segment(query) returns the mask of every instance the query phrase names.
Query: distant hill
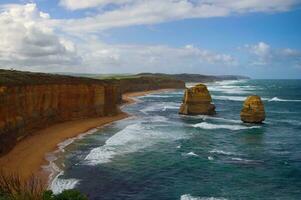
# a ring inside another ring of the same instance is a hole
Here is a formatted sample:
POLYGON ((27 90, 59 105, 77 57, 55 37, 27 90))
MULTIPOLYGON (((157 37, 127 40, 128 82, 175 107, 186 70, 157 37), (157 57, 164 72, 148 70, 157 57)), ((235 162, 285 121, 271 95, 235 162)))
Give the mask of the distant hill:
POLYGON ((154 73, 149 73, 129 74, 74 74, 70 73, 67 75, 92 78, 105 80, 108 79, 121 79, 136 78, 147 77, 160 78, 164 78, 180 80, 186 82, 211 82, 215 81, 232 80, 237 80, 250 79, 250 78, 246 76, 234 75, 224 75, 216 76, 212 75, 192 74, 182 73, 184 74, 174 74, 154 73))
POLYGON ((250 79, 249 77, 236 75, 226 75, 216 76, 210 75, 192 74, 185 74, 187 73, 179 74, 173 74, 155 73, 139 73, 141 74, 137 74, 137 76, 142 76, 147 77, 145 76, 154 77, 160 77, 173 78, 179 80, 181 80, 187 82, 211 82, 215 81, 232 80, 237 80, 250 79))

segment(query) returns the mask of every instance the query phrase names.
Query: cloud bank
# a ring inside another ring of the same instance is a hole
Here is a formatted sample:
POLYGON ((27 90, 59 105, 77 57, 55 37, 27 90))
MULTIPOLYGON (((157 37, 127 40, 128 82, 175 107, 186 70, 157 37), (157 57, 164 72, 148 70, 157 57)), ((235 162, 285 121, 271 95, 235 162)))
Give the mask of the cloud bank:
POLYGON ((94 32, 119 27, 123 27, 135 25, 147 25, 185 19, 198 18, 225 17, 230 15, 260 12, 281 12, 289 10, 301 2, 297 0, 267 0, 263 1, 259 0, 163 0, 98 0, 61 0, 59 4, 66 8, 72 10, 92 8, 99 7, 104 8, 107 6, 114 5, 112 9, 101 9, 101 11, 91 17, 87 17, 79 19, 73 19, 61 22, 66 29, 70 31, 78 31, 94 32))
POLYGON ((92 16, 75 19, 53 19, 48 13, 40 11, 35 3, 22 5, 18 4, 0 5, 0 59, 1 68, 14 68, 38 71, 55 72, 65 71, 99 73, 126 72, 135 73, 144 71, 175 73, 187 72, 196 73, 227 73, 228 68, 234 70, 242 66, 278 66, 289 65, 301 68, 301 52, 295 49, 287 48, 274 48, 266 42, 245 45, 239 50, 249 62, 244 63, 235 51, 226 53, 209 50, 204 47, 191 44, 184 46, 170 46, 163 44, 150 45, 128 44, 109 44, 98 39, 95 35, 112 28, 139 25, 155 24, 170 21, 192 18, 222 17, 234 14, 242 14, 254 12, 284 12, 295 6, 298 2, 294 0, 268 0, 263 2, 258 0, 243 0, 239 1, 225 0, 168 0, 164 1, 154 0, 150 1, 142 0, 88 0, 84 1, 74 0, 61 0, 60 5, 69 10, 77 10, 94 9, 92 16))
POLYGON ((32 67, 37 66, 46 67, 58 65, 67 65, 76 63, 78 60, 76 53, 75 45, 71 42, 62 37, 59 36, 50 28, 46 24, 50 16, 46 13, 40 12, 37 8, 35 4, 28 4, 24 5, 8 5, 1 7, 0 20, 0 33, 1 37, 0 44, 0 65, 6 67, 32 67))

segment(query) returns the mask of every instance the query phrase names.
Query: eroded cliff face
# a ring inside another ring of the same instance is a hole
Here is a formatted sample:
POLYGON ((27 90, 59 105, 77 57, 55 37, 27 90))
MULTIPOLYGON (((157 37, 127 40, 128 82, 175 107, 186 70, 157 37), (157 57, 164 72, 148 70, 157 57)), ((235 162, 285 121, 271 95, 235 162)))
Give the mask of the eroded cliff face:
POLYGON ((118 104, 122 103, 122 94, 129 92, 143 91, 167 88, 185 88, 185 82, 168 78, 145 77, 125 79, 100 80, 50 74, 3 70, 0 69, 0 156, 8 152, 20 140, 38 130, 59 122, 90 117, 99 117, 103 116, 114 115, 119 112, 118 104))
POLYGON ((211 96, 206 86, 207 85, 201 84, 196 85, 196 86, 186 89, 184 95, 183 102, 180 107, 179 114, 188 115, 199 115, 197 114, 211 115, 215 114, 215 106, 212 102, 211 96))
POLYGON ((245 101, 243 105, 243 107, 240 114, 241 118, 242 121, 246 123, 262 123, 265 119, 265 112, 264 105, 260 97, 255 95, 253 96, 249 96, 245 101))
POLYGON ((17 141, 39 129, 44 128, 52 124, 69 120, 91 117, 114 115, 119 112, 117 104, 119 100, 119 90, 117 86, 95 81, 91 83, 85 82, 77 81, 75 82, 43 84, 8 85, 0 86, 0 155, 7 153, 16 143, 17 141))

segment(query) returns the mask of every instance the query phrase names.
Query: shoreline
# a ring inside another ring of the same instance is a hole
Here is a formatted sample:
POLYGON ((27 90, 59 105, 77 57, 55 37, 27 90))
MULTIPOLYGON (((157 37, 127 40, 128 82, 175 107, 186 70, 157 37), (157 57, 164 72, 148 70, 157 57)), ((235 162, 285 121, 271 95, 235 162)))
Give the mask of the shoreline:
MULTIPOLYGON (((56 124, 44 129, 38 131, 22 140, 7 154, 1 157, 0 158, 0 166, 4 171, 19 174, 21 178, 27 179, 34 175, 36 175, 49 185, 54 177, 55 172, 48 169, 47 168, 53 164, 53 160, 47 159, 47 155, 54 154, 63 147, 59 146, 68 140, 73 140, 78 137, 86 135, 90 131, 96 128, 100 128, 111 123, 124 119, 130 116, 129 114, 122 112, 115 116, 102 117, 82 119, 60 123, 56 124)), ((126 93, 121 96, 124 102, 119 108, 136 102, 135 97, 142 96, 153 93, 160 92, 171 91, 175 89, 160 89, 154 90, 147 91, 126 93)))

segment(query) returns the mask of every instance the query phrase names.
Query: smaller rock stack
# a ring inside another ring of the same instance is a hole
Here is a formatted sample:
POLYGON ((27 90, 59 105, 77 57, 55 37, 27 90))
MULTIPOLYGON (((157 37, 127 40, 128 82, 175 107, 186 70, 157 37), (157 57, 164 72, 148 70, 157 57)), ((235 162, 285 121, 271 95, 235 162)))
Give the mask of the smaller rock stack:
POLYGON ((191 88, 186 89, 184 95, 183 102, 180 108, 179 114, 190 115, 199 115, 197 114, 211 115, 215 114, 215 105, 211 103, 212 101, 210 94, 205 84, 199 84, 191 88))
POLYGON ((240 114, 241 118, 242 121, 248 123, 262 123, 265 119, 265 114, 264 105, 260 97, 258 96, 249 96, 245 101, 243 105, 243 107, 240 114))

